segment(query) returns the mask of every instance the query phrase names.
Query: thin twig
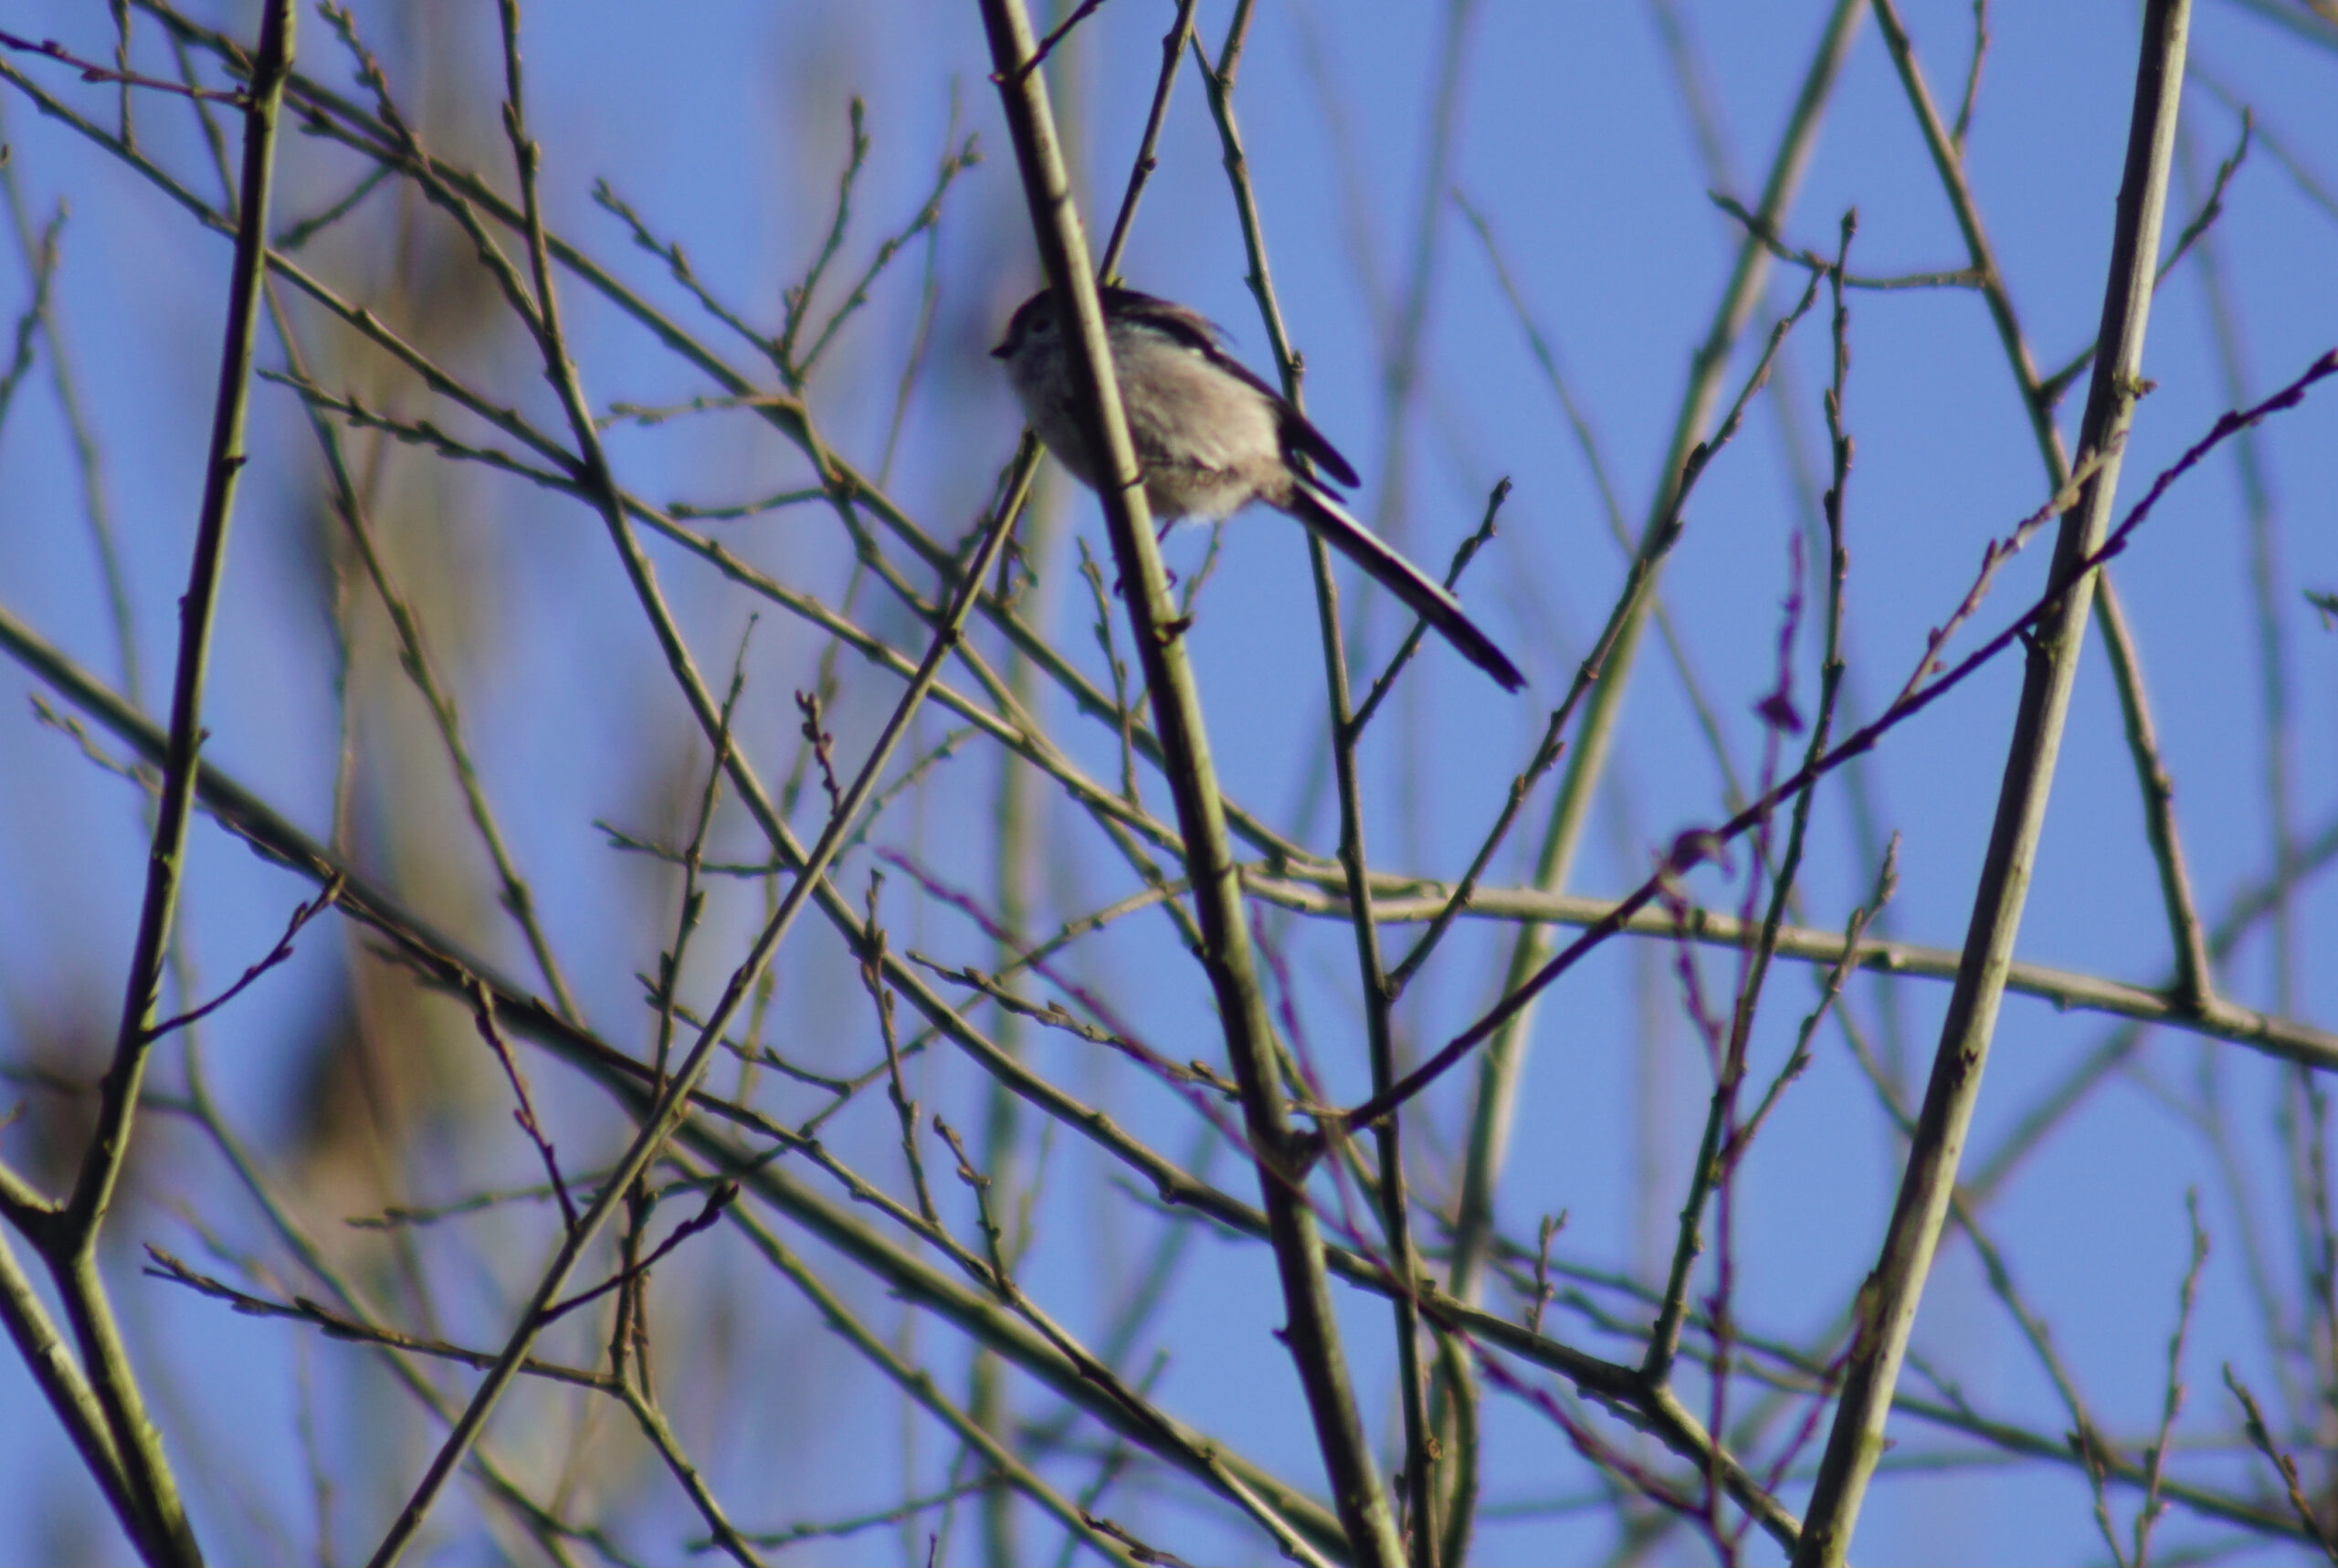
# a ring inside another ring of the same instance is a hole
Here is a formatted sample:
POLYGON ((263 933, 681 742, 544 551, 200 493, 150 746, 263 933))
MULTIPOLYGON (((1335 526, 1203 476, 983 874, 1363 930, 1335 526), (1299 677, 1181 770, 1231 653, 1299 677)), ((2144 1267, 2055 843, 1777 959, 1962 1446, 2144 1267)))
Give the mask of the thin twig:
MULTIPOLYGON (((1353 742, 1368 725, 1398 677, 1421 646, 1428 628, 1426 620, 1417 618, 1343 728, 1353 742)), ((1498 513, 1513 488, 1511 480, 1505 476, 1490 491, 1480 526, 1457 547, 1443 581, 1448 591, 1454 589, 1478 552, 1494 538, 1498 513)))
POLYGON ((1988 0, 1974 0, 1974 42, 1959 109, 1951 134, 1952 142, 1961 154, 1965 145, 1977 104, 1984 68, 1991 38, 1988 25, 1988 0))
POLYGON ((168 94, 229 105, 240 110, 249 110, 255 96, 247 90, 202 89, 99 65, 75 56, 53 40, 36 41, 0 30, 0 47, 43 56, 79 69, 82 81, 92 83, 116 82, 124 87, 160 91, 168 94))
POLYGON ((809 746, 820 774, 823 786, 829 798, 832 817, 841 810, 843 797, 835 769, 832 753, 833 735, 821 729, 821 703, 816 692, 800 690, 795 693, 795 702, 804 719, 800 732, 809 746))
POLYGON ((2190 1259, 2180 1286, 2176 1322, 2169 1342, 2165 1397, 2156 1436, 2146 1453, 2143 1496, 2133 1520, 2133 1568, 2147 1568, 2151 1533, 2165 1506, 2161 1495, 2167 1448, 2185 1393, 2183 1373, 2184 1354, 2197 1297, 2197 1288, 2209 1251, 2209 1238, 2200 1221, 2197 1189, 2186 1193, 2186 1210, 2191 1239, 2190 1259))
POLYGON ((295 937, 310 921, 337 902, 342 884, 335 878, 313 900, 296 907, 279 942, 260 960, 247 968, 242 976, 217 997, 185 1013, 153 1026, 148 1038, 153 1041, 189 1026, 226 1005, 264 974, 291 958, 295 937))
MULTIPOLYGON (((1708 193, 1708 199, 1757 238, 1773 257, 1821 276, 1830 277, 1834 264, 1813 248, 1791 247, 1768 223, 1725 193, 1708 193)), ((1881 291, 1945 288, 1977 289, 1984 285, 1985 276, 1976 268, 1969 267, 1889 276, 1845 274, 1841 281, 1846 289, 1881 291)))
POLYGON ((511 1116, 537 1151, 563 1217, 564 1228, 574 1232, 579 1219, 561 1173, 554 1148, 542 1130, 535 1114, 527 1082, 497 1023, 492 994, 483 983, 474 978, 468 991, 476 1029, 490 1047, 501 1066, 518 1100, 511 1116))
POLYGON ((1039 40, 1035 49, 1018 68, 1020 74, 1027 76, 1036 71, 1060 43, 1080 24, 1101 8, 1106 0, 1081 0, 1066 18, 1039 40))
POLYGON ((2290 1505, 2308 1539, 2333 1563, 2338 1563, 2338 1541, 2321 1522, 2304 1492, 2297 1463, 2277 1447, 2255 1397, 2227 1363, 2223 1370, 2224 1382, 2243 1406, 2246 1434, 2252 1446, 2267 1459, 2282 1481, 2290 1505))
POLYGON ((738 1184, 725 1181, 711 1185, 700 1211, 682 1223, 647 1256, 601 1283, 544 1307, 537 1317, 539 1329, 609 1292, 629 1287, 647 1278, 653 1268, 690 1238, 713 1226, 738 1195, 738 1184))
POLYGON ((1179 0, 1177 14, 1163 41, 1163 61, 1143 131, 1132 163, 1130 177, 1111 231, 1099 259, 1099 277, 1106 282, 1117 281, 1119 268, 1145 186, 1157 166, 1156 152, 1165 122, 1180 60, 1192 32, 1198 0, 1179 0))
MULTIPOLYGON (((289 1301, 278 1301, 248 1293, 197 1271, 163 1248, 151 1244, 144 1247, 149 1260, 141 1271, 151 1278, 167 1280, 228 1305, 240 1315, 301 1321, 337 1340, 395 1349, 477 1368, 492 1364, 492 1353, 384 1328, 330 1310, 308 1297, 295 1296, 289 1301)), ((530 1358, 522 1370, 529 1375, 606 1392, 614 1392, 615 1383, 604 1373, 530 1358)))
POLYGON ((859 965, 860 978, 875 1006, 885 1049, 890 1097, 900 1128, 900 1144, 921 1215, 928 1224, 939 1226, 939 1217, 931 1194, 918 1142, 919 1104, 909 1093, 901 1068, 901 1057, 894 1024, 893 995, 883 981, 887 942, 877 915, 879 878, 872 872, 868 891, 868 937, 859 965))
POLYGON ((32 289, 26 307, 19 316, 14 333, 14 348, 5 371, 0 371, 0 427, 4 427, 15 395, 35 363, 34 339, 48 315, 51 288, 58 264, 58 238, 68 212, 61 201, 35 244, 28 244, 33 266, 32 289))

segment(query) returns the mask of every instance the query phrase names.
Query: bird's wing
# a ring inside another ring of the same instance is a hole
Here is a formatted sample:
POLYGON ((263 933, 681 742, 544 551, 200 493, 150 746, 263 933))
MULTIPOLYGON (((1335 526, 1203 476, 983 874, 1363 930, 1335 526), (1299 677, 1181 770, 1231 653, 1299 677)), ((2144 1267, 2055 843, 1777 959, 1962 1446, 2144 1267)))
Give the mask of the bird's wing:
POLYGON ((1143 322, 1208 360, 1213 365, 1264 395, 1279 413, 1279 435, 1287 454, 1304 454, 1341 485, 1353 487, 1360 482, 1358 472, 1330 441, 1275 389, 1223 348, 1223 332, 1208 319, 1185 306, 1132 289, 1108 286, 1101 294, 1108 315, 1143 322))

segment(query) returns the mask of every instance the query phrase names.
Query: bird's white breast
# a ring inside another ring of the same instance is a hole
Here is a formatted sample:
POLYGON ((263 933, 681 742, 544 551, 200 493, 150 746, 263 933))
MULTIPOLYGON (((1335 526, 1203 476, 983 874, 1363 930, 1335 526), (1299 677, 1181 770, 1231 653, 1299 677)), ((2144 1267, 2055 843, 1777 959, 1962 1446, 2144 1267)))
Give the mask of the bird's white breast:
MULTIPOLYGON (((1159 520, 1222 518, 1260 495, 1278 502, 1288 484, 1276 407, 1259 390, 1223 370, 1189 344, 1142 324, 1118 323, 1111 334, 1117 378, 1135 453, 1144 475, 1148 506, 1159 520)), ((1010 368, 1018 395, 1037 435, 1075 476, 1094 489, 1099 476, 1079 428, 1066 355, 1019 355, 1010 368)))

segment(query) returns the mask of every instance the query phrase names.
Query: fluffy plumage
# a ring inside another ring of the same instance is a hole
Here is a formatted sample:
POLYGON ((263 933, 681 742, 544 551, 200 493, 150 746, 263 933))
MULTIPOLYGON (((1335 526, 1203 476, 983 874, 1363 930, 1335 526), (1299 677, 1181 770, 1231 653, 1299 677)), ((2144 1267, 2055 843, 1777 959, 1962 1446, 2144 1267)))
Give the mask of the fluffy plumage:
MULTIPOLYGON (((1386 588, 1508 690, 1524 685, 1518 669, 1469 618, 1452 595, 1351 516, 1328 487, 1294 459, 1301 457, 1344 487, 1360 482, 1353 468, 1298 410, 1220 346, 1218 332, 1207 320, 1183 306, 1133 290, 1109 287, 1101 290, 1118 382, 1150 509, 1159 520, 1224 518, 1255 500, 1298 519, 1386 588)), ((1002 359, 1033 429, 1070 472, 1093 489, 1098 473, 1079 428, 1073 389, 1050 291, 1042 290, 1018 307, 993 356, 1002 359)))

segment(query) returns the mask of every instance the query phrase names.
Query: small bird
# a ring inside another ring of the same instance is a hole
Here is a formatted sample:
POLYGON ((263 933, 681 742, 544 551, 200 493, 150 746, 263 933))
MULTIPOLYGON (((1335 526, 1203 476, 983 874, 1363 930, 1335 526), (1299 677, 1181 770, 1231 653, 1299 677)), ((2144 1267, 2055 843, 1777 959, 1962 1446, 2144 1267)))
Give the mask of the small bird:
MULTIPOLYGON (((1157 520, 1221 519, 1257 500, 1300 521, 1382 584, 1507 690, 1525 684, 1517 668, 1469 617, 1450 593, 1352 517, 1324 483, 1296 460, 1303 456, 1344 487, 1359 483, 1354 468, 1296 408, 1222 348, 1214 324, 1186 307, 1129 289, 1100 289, 1119 388, 1150 509, 1157 520)), ((1050 289, 1042 289, 1016 309, 993 356, 1004 361, 1026 416, 1043 442, 1076 478, 1095 489, 1099 472, 1080 431, 1072 381, 1050 289)))

